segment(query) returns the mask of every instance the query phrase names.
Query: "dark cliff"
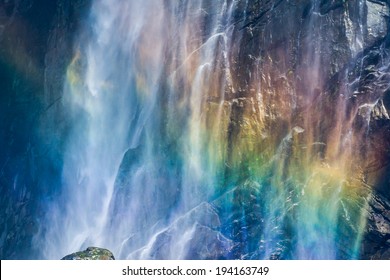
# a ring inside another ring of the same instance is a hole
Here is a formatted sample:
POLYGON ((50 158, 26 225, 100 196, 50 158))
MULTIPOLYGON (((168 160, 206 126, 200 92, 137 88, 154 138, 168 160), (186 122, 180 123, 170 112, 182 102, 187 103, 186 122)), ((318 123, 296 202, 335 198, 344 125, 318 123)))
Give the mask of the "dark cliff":
POLYGON ((32 242, 34 235, 38 232, 44 213, 43 205, 55 191, 60 179, 61 163, 56 159, 61 145, 61 117, 53 112, 53 108, 61 100, 65 70, 72 56, 73 39, 88 6, 88 1, 76 1, 16 0, 14 1, 0 1, 0 147, 0 188, 1 192, 0 205, 0 259, 22 259, 37 258, 39 253, 33 247, 32 242), (54 147, 49 145, 53 140, 57 142, 54 147))

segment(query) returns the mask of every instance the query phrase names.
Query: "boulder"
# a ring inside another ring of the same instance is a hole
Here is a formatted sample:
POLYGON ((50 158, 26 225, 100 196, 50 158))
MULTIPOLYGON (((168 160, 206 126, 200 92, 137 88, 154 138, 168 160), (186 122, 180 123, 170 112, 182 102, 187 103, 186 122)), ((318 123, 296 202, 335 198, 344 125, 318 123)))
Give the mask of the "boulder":
POLYGON ((103 248, 93 247, 88 247, 86 250, 73 253, 66 256, 61 259, 62 260, 115 260, 114 255, 108 250, 103 248))

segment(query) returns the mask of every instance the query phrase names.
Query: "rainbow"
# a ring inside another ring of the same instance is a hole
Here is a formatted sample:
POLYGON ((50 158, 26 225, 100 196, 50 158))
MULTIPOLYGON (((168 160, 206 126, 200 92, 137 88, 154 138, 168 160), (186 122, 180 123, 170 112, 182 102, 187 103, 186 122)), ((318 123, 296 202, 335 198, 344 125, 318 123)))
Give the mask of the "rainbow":
POLYGON ((65 208, 54 205, 51 210, 56 220, 60 215, 64 221, 63 225, 55 224, 46 236, 46 240, 56 240, 62 235, 61 248, 49 242, 46 246, 46 257, 53 257, 52 252, 76 251, 86 243, 110 247, 118 258, 248 258, 324 259, 358 258, 367 220, 367 206, 373 191, 367 181, 368 162, 375 160, 369 152, 369 122, 361 121, 364 110, 372 110, 376 105, 363 107, 353 100, 348 75, 340 79, 342 86, 329 85, 322 52, 329 46, 315 40, 323 19, 312 15, 304 38, 293 38, 306 46, 301 56, 290 54, 288 45, 279 44, 270 37, 267 23, 258 33, 267 39, 262 40, 239 31, 234 23, 237 1, 216 1, 208 7, 200 1, 172 1, 164 7, 161 1, 119 1, 118 5, 112 5, 110 1, 98 0, 93 4, 89 26, 85 27, 75 48, 75 55, 68 68, 64 90, 65 102, 74 123, 67 145, 63 175, 65 208), (202 255, 190 244, 198 239, 218 240, 215 250, 222 254, 202 255), (83 204, 83 209, 75 211, 75 205, 83 204), (294 67, 292 59, 299 60, 294 67))

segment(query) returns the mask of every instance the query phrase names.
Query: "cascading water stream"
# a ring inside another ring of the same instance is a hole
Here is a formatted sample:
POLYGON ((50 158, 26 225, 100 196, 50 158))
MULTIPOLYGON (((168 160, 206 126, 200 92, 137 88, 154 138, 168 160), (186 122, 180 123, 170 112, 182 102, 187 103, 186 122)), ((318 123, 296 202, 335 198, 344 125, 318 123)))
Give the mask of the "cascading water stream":
MULTIPOLYGON (((141 62, 132 52, 139 52, 136 42, 142 39, 140 34, 144 19, 140 15, 146 14, 148 4, 130 4, 123 0, 121 5, 114 5, 109 1, 97 1, 92 8, 90 19, 93 26, 85 31, 86 40, 80 40, 74 59, 68 69, 65 89, 66 103, 73 125, 70 134, 64 161, 63 188, 63 199, 67 202, 55 204, 51 212, 53 225, 46 236, 54 243, 47 246, 47 257, 54 258, 53 250, 61 242, 60 254, 78 249, 86 243, 101 244, 106 242, 102 232, 107 221, 108 211, 116 176, 123 156, 127 149, 139 145, 142 130, 151 114, 155 103, 155 95, 157 80, 163 64, 160 59, 158 43, 148 41, 148 36, 144 41, 155 54, 148 61, 148 67, 143 74, 141 62), (133 18, 135 24, 129 25, 128 18, 133 18)), ((161 33, 158 26, 152 26, 149 35, 152 36, 153 32, 161 33)))
MULTIPOLYGON (((52 203, 47 212, 48 229, 42 233, 44 258, 55 259, 90 245, 107 247, 120 259, 253 258, 332 259, 340 257, 343 246, 343 257, 357 258, 365 220, 365 203, 369 197, 357 164, 352 163, 361 159, 354 152, 366 134, 368 126, 353 130, 358 108, 348 108, 349 83, 333 96, 322 78, 327 74, 323 54, 330 43, 317 39, 326 29, 321 9, 323 1, 312 1, 296 38, 290 40, 297 48, 296 53, 288 53, 279 44, 280 38, 270 30, 284 24, 282 20, 272 23, 264 16, 278 8, 282 1, 264 9, 264 14, 254 18, 247 10, 250 1, 156 1, 95 0, 92 5, 88 23, 80 32, 73 59, 67 70, 63 104, 69 117, 70 127, 64 154, 62 193, 52 203), (242 32, 250 24, 261 26, 263 39, 254 42, 252 31, 242 32), (240 52, 243 45, 254 51, 248 56, 240 52), (302 63, 292 69, 289 64, 295 59, 302 63), (334 107, 327 108, 327 100, 332 100, 334 107)), ((361 39, 358 35, 349 37, 352 54, 356 55, 361 39)), ((355 23, 345 18, 345 25, 350 27, 355 23)), ((362 33, 360 29, 350 29, 350 33, 362 33)))

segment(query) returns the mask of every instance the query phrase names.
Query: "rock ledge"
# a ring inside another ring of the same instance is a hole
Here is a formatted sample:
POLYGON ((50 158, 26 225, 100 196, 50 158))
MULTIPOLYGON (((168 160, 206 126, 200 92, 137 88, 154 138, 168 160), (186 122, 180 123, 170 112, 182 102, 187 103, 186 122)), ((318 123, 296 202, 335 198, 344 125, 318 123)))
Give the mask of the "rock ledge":
POLYGON ((88 247, 85 251, 81 251, 70 254, 62 258, 61 260, 115 260, 114 256, 113 255, 109 250, 101 248, 95 247, 88 247))

